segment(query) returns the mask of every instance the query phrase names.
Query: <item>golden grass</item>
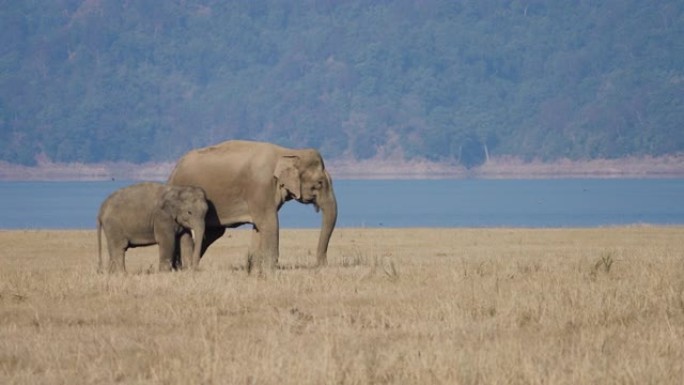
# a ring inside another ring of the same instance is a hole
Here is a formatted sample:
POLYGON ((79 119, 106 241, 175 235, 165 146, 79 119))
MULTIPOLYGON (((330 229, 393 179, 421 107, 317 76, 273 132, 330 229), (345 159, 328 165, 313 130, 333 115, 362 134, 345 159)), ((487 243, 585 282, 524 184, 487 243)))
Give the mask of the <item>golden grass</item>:
POLYGON ((97 275, 95 231, 3 231, 0 239, 0 384, 130 383, 135 384, 355 384, 385 383, 412 384, 675 384, 684 379, 684 227, 633 227, 594 229, 337 229, 330 247, 330 267, 312 270, 317 231, 293 230, 281 232, 281 270, 266 279, 247 275, 244 268, 248 231, 231 231, 208 252, 198 272, 156 273, 156 246, 128 251, 127 275, 97 275))

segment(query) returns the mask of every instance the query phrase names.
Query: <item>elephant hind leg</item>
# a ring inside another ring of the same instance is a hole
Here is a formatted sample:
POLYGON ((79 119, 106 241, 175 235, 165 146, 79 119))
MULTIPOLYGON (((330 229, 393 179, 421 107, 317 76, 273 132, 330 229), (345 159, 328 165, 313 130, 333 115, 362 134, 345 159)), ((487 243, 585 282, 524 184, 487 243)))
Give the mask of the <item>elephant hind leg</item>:
POLYGON ((128 243, 125 241, 116 242, 116 241, 111 242, 110 243, 108 239, 108 249, 109 257, 108 271, 111 273, 125 272, 125 253, 128 247, 128 243))
POLYGON ((275 220, 275 225, 265 226, 259 228, 255 226, 252 231, 252 235, 247 257, 247 272, 250 273, 255 266, 260 274, 271 273, 277 268, 278 262, 278 237, 277 216, 275 220))

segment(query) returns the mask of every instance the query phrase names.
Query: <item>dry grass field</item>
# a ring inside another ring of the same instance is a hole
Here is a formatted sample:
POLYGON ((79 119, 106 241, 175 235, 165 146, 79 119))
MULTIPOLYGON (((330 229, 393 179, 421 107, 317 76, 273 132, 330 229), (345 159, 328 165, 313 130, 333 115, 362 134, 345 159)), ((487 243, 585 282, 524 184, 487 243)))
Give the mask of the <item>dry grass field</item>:
POLYGON ((680 384, 684 378, 684 227, 641 227, 582 229, 338 229, 332 238, 328 268, 312 269, 317 230, 290 230, 281 232, 281 269, 265 279, 247 275, 243 268, 249 236, 246 230, 231 231, 207 253, 198 272, 156 273, 156 246, 131 250, 127 259, 128 275, 97 275, 95 231, 0 231, 0 383, 5 384, 489 384, 680 384))

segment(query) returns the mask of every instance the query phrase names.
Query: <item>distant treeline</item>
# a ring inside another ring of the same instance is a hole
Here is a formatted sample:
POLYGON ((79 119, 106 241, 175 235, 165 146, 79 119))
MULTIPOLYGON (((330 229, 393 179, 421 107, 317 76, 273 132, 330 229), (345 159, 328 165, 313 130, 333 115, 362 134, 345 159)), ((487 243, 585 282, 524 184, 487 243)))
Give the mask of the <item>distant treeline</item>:
POLYGON ((344 157, 362 159, 394 155, 462 163, 468 167, 483 163, 489 155, 512 155, 527 159, 585 159, 668 154, 684 151, 684 1, 588 0, 561 1, 527 0, 342 0, 129 1, 109 0, 25 0, 0 4, 0 160, 30 165, 42 157, 58 162, 171 161, 189 149, 234 138, 274 141, 286 146, 319 148, 327 158, 344 157))

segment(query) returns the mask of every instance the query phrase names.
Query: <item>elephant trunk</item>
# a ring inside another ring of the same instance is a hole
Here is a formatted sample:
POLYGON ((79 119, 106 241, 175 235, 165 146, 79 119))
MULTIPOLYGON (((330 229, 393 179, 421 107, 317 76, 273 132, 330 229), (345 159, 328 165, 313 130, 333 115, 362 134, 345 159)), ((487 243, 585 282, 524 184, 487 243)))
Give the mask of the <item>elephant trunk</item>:
POLYGON ((327 252, 329 241, 336 224, 337 216, 337 204, 332 184, 332 180, 326 171, 327 185, 318 198, 316 203, 322 212, 322 217, 321 230, 317 250, 317 264, 320 266, 327 265, 327 252))
POLYGON ((201 257, 202 245, 204 237, 205 230, 205 226, 204 219, 195 224, 191 229, 191 234, 193 242, 193 249, 191 263, 191 268, 197 268, 201 257))

